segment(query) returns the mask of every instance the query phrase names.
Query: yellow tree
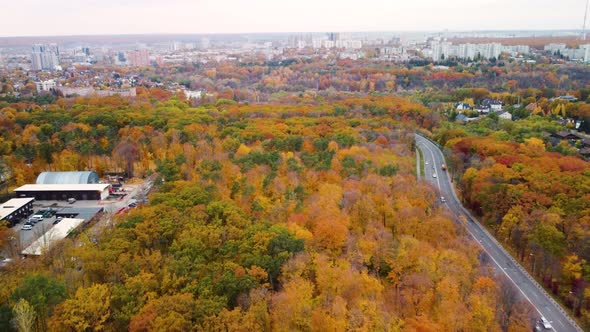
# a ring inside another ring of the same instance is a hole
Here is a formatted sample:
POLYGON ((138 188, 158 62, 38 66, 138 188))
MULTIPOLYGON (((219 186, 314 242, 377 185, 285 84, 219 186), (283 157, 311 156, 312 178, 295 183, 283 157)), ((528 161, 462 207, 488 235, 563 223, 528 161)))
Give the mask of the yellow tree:
POLYGON ((19 332, 30 332, 34 331, 35 311, 33 307, 26 300, 21 298, 13 307, 14 319, 15 324, 19 332))
POLYGON ((95 284, 87 288, 79 288, 73 298, 67 300, 56 307, 55 313, 49 324, 52 331, 99 331, 108 330, 107 322, 111 314, 110 300, 111 296, 111 292, 108 286, 104 284, 95 284))

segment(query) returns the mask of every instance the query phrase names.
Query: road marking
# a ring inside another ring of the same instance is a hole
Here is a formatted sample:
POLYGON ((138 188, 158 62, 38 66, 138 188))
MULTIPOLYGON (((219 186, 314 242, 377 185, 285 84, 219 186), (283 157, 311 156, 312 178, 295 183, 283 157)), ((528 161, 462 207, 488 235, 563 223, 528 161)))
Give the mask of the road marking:
MULTIPOLYGON (((480 246, 486 253, 494 262, 499 269, 499 270, 503 272, 506 276, 514 285, 531 305, 538 313, 539 315, 544 316, 538 308, 518 285, 498 262, 490 253, 485 247, 481 241, 478 242, 476 237, 472 231, 469 228, 466 224, 465 228, 476 242, 480 244, 480 246)), ((432 151, 428 146, 427 148, 427 143, 419 142, 423 145, 431 152, 433 159, 434 163, 434 156, 432 151)), ((463 214, 468 220, 471 219, 470 216, 463 213, 463 214)), ((460 203, 454 195, 452 195, 458 205, 460 203)), ((440 182, 438 176, 437 179, 440 192, 440 182)), ((557 321, 562 325, 565 325, 558 319, 557 321)), ((553 325, 551 330, 556 331, 553 325)), ((545 308, 545 309, 550 311, 549 308, 545 308)), ((483 235, 489 236, 487 233, 483 235)))
POLYGON ((440 180, 439 178, 436 165, 436 159, 435 159, 433 151, 425 144, 422 142, 421 141, 422 146, 427 149, 430 153, 432 157, 432 163, 434 171, 434 174, 437 174, 437 177, 436 177, 439 190, 440 193, 441 189, 440 180))

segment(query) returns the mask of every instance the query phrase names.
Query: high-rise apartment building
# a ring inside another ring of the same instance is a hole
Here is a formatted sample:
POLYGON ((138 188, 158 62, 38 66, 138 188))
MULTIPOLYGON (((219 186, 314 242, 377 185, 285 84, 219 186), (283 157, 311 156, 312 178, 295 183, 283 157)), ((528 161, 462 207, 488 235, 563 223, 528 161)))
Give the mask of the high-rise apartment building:
POLYGON ((150 63, 148 50, 146 49, 142 49, 138 50, 132 51, 127 54, 127 58, 129 65, 134 66, 148 66, 150 63))
POLYGON ((584 62, 586 63, 590 63, 590 44, 583 44, 585 45, 580 45, 580 48, 583 49, 584 49, 584 62))
POLYGON ((32 65, 32 69, 37 71, 44 70, 55 70, 58 65, 59 67, 59 47, 55 44, 51 44, 47 45, 43 44, 35 44, 32 48, 31 59, 32 65))

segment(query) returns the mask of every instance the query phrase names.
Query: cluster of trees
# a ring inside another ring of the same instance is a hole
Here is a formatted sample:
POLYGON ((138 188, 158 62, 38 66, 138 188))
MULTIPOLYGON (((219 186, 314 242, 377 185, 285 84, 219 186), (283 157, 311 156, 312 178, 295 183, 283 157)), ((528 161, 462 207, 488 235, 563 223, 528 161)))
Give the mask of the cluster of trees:
MULTIPOLYGON (((554 148, 543 140, 545 130, 556 124, 539 117, 509 125, 505 130, 488 131, 481 136, 470 136, 464 129, 448 128, 440 130, 435 137, 451 151, 451 163, 459 172, 463 198, 469 207, 483 218, 499 240, 506 244, 525 266, 570 307, 586 326, 590 326, 590 290, 586 287, 590 279, 590 183, 590 163, 575 156, 547 151, 554 148)), ((481 124, 469 128, 480 128, 481 124)))
MULTIPOLYGON (((355 60, 339 59, 335 56, 325 58, 315 55, 303 58, 294 54, 292 58, 282 61, 267 61, 265 57, 246 59, 240 62, 220 62, 172 64, 161 67, 127 68, 116 68, 95 66, 91 68, 79 67, 77 71, 69 72, 65 75, 63 84, 75 84, 81 80, 104 89, 116 83, 97 82, 93 77, 98 73, 106 81, 113 81, 112 77, 132 77, 138 87, 154 87, 156 83, 168 85, 182 85, 188 88, 207 91, 214 99, 204 98, 207 102, 223 99, 245 102, 273 101, 281 94, 294 95, 311 92, 327 95, 346 93, 361 95, 372 93, 404 93, 408 91, 425 93, 423 98, 426 102, 442 101, 452 95, 455 89, 483 88, 492 91, 509 93, 524 97, 531 94, 548 98, 567 93, 576 95, 581 100, 587 100, 590 73, 587 66, 571 64, 565 65, 542 64, 532 65, 505 59, 493 62, 483 61, 468 65, 456 63, 446 70, 439 70, 428 62, 400 64, 371 58, 355 60)), ((8 94, 7 101, 14 101, 13 82, 21 82, 21 97, 35 94, 34 82, 23 71, 14 71, 0 78, 0 95, 8 94)), ((41 79, 49 78, 42 75, 41 79)))
POLYGON ((361 60, 313 59, 303 60, 295 59, 280 66, 274 66, 270 63, 262 62, 253 62, 249 64, 224 63, 211 69, 205 67, 195 71, 187 71, 177 74, 177 78, 185 81, 193 88, 217 92, 221 98, 252 102, 273 99, 276 92, 301 93, 315 91, 323 95, 346 92, 358 94, 418 91, 425 94, 422 99, 426 102, 447 100, 455 89, 483 88, 492 91, 514 94, 516 98, 511 103, 516 103, 518 97, 527 97, 533 94, 539 97, 551 98, 563 94, 573 94, 583 101, 588 97, 587 89, 590 84, 588 67, 580 65, 557 66, 548 64, 528 65, 506 61, 491 63, 484 62, 469 66, 465 65, 457 65, 443 71, 438 70, 429 64, 418 66, 394 64, 373 59, 361 60))
POLYGON ((26 178, 45 167, 63 171, 73 163, 86 168, 119 163, 121 168, 132 166, 137 175, 156 171, 162 181, 148 204, 120 217, 114 225, 67 239, 42 257, 15 262, 3 275, 3 286, 0 292, 0 329, 72 331, 94 330, 169 331, 205 330, 258 331, 280 330, 329 331, 354 330, 411 330, 530 331, 531 310, 510 287, 479 262, 477 249, 438 204, 435 189, 415 180, 413 143, 415 125, 434 126, 438 118, 425 108, 399 97, 343 99, 337 104, 309 103, 298 105, 239 105, 228 103, 194 109, 174 98, 160 102, 140 99, 130 103, 117 98, 80 99, 40 109, 28 104, 1 108, 2 129, 3 155, 14 174, 26 178), (43 155, 42 143, 52 142, 51 162, 43 155), (28 157, 15 151, 29 145, 33 151, 28 157), (89 151, 79 151, 80 141, 88 139, 89 151))
MULTIPOLYGON (((302 136, 309 134, 318 129, 324 131, 328 128, 334 128, 333 133, 325 139, 333 139, 343 147, 348 147, 357 140, 350 127, 361 125, 352 118, 370 115, 390 115, 398 121, 409 121, 430 129, 440 122, 440 117, 425 108, 401 98, 387 97, 374 97, 347 99, 338 104, 311 101, 299 106, 279 105, 238 105, 234 103, 221 103, 193 108, 170 95, 163 97, 160 89, 142 91, 134 102, 117 97, 96 98, 60 99, 57 103, 43 107, 29 103, 16 103, 0 108, 0 157, 18 186, 32 181, 41 170, 67 170, 94 169, 100 174, 109 171, 125 171, 130 176, 136 175, 143 176, 169 161, 187 159, 179 170, 188 180, 190 171, 195 168, 194 154, 214 154, 225 148, 235 153, 241 143, 250 143, 271 139, 266 144, 276 150, 285 150, 284 144, 299 151, 305 143, 302 136), (295 127, 288 137, 279 137, 286 135, 280 129, 290 124, 295 127), (277 127, 271 125, 280 117, 284 123, 277 127), (349 120, 342 117, 343 113, 349 113, 349 120), (255 121, 249 118, 263 118, 255 121), (213 135, 218 132, 219 138, 213 135)), ((378 133, 368 130, 363 132, 373 140, 378 139, 378 133)), ((316 157, 308 154, 307 159, 316 157)))

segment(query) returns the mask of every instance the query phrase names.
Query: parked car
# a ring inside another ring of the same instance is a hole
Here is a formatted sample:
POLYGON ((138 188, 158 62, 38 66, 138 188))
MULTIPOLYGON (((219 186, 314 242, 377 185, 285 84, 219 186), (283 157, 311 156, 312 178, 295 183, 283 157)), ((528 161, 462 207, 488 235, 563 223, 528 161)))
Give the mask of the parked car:
POLYGON ((0 261, 0 268, 2 268, 11 263, 9 262, 12 262, 12 259, 10 258, 5 258, 0 261))
POLYGON ((432 177, 435 178, 437 178, 437 174, 435 173, 433 173, 432 177))
POLYGON ((44 218, 49 218, 55 215, 56 211, 50 210, 48 210, 44 212, 43 215, 44 218))
POLYGON ((74 198, 69 198, 68 201, 69 204, 74 204, 76 201, 76 199, 74 198))
POLYGON ((29 224, 24 224, 26 225, 23 225, 21 229, 24 230, 32 230, 33 226, 29 224))
POLYGON ((63 217, 58 217, 54 220, 53 225, 55 225, 62 221, 63 219, 63 217))
POLYGON ((43 220, 43 217, 40 215, 33 215, 28 219, 28 223, 35 224, 43 220))

